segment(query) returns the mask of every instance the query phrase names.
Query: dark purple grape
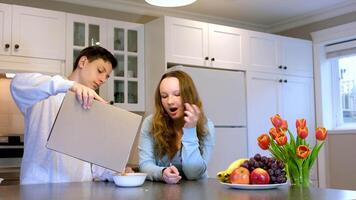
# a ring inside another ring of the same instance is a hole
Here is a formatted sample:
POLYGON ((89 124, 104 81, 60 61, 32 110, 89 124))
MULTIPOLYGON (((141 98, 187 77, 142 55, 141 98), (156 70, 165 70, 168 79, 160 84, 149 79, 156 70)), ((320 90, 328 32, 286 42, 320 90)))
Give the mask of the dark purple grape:
POLYGON ((274 170, 278 169, 278 167, 276 163, 273 163, 273 165, 272 163, 270 167, 274 170))
POLYGON ((281 175, 281 170, 279 169, 277 169, 274 171, 277 176, 281 175))
POLYGON ((282 169, 286 166, 284 165, 283 161, 280 161, 277 163, 279 168, 282 169))
POLYGON ((271 176, 270 178, 272 179, 269 181, 273 182, 277 182, 275 181, 277 180, 275 176, 271 176))
POLYGON ((255 154, 254 158, 256 161, 260 161, 261 159, 261 155, 257 153, 258 154, 255 154))
POLYGON ((247 162, 246 162, 241 165, 241 166, 247 169, 249 168, 249 166, 247 162))
POLYGON ((270 169, 268 169, 268 174, 271 176, 275 175, 274 174, 274 170, 270 169))
POLYGON ((262 156, 261 160, 265 165, 268 161, 268 160, 266 156, 262 156))
POLYGON ((283 178, 285 177, 279 176, 278 176, 276 180, 278 183, 283 183, 283 178))

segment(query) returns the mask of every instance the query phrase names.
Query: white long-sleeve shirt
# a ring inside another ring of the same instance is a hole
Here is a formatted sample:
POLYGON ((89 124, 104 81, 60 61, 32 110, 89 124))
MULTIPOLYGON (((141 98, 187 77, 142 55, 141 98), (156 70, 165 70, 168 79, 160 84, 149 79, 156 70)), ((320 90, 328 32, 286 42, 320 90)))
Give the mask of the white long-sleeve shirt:
MULTIPOLYGON (((64 182, 91 181, 93 176, 100 176, 96 174, 92 175, 91 164, 80 160, 54 151, 46 148, 47 141, 52 126, 54 122, 65 94, 72 86, 74 82, 65 79, 58 75, 53 77, 35 73, 28 73, 26 74, 17 74, 11 83, 10 88, 12 96, 20 110, 23 114, 25 119, 24 142, 24 152, 21 165, 20 180, 20 184, 28 184, 64 182)), ((104 175, 108 171, 96 167, 98 173, 104 175)))

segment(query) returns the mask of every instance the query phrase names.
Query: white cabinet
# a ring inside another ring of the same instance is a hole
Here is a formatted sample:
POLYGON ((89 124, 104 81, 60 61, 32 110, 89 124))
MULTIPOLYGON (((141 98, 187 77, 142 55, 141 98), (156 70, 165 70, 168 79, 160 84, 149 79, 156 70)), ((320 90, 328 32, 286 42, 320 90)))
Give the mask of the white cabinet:
POLYGON ((280 36, 280 51, 281 59, 280 64, 281 62, 282 67, 286 74, 298 75, 300 76, 313 77, 313 63, 312 42, 307 40, 298 39, 285 37, 280 36))
POLYGON ((167 62, 172 63, 220 68, 231 69, 244 69, 245 55, 243 55, 245 42, 246 31, 241 29, 195 21, 170 17, 164 17, 165 34, 165 42, 167 62))
POLYGON ((251 31, 249 31, 248 33, 247 58, 248 56, 247 63, 249 69, 255 71, 264 71, 283 74, 304 76, 307 77, 313 77, 312 49, 312 45, 311 41, 304 40, 285 37, 269 34, 251 31))
POLYGON ((1 29, 0 34, 1 34, 0 41, 1 48, 0 49, 0 54, 5 55, 12 55, 39 58, 63 60, 65 59, 65 13, 60 12, 14 5, 0 4, 0 25, 1 29))
MULTIPOLYGON (((259 148, 257 144, 257 137, 263 133, 267 133, 272 126, 270 119, 274 114, 280 114, 282 118, 287 120, 289 129, 296 135, 295 120, 299 118, 304 118, 307 122, 307 126, 309 130, 309 135, 307 139, 310 145, 315 145, 315 112, 313 78, 266 73, 251 72, 247 72, 246 76, 247 88, 248 138, 248 153, 250 157, 257 153, 266 155, 268 152, 259 148)), ((317 180, 317 174, 316 169, 314 166, 311 172, 311 180, 317 180)))
POLYGON ((129 110, 132 111, 144 111, 144 53, 144 26, 141 24, 130 23, 114 21, 109 21, 107 28, 108 32, 108 48, 118 60, 118 65, 111 76, 109 80, 108 88, 107 92, 109 100, 114 102, 114 104, 129 110))
POLYGON ((99 45, 111 51, 118 61, 118 66, 112 73, 108 80, 99 90, 99 94, 107 100, 120 107, 132 111, 144 111, 144 30, 144 26, 140 24, 117 21, 107 19, 71 14, 67 14, 67 59, 66 74, 69 75, 72 71, 74 62, 81 50, 88 46, 99 45))
MULTIPOLYGON (((289 129, 296 135, 295 124, 295 120, 299 118, 303 118, 307 120, 307 125, 312 135, 315 128, 314 105, 314 99, 313 78, 274 74, 253 72, 247 72, 247 102, 248 124, 248 150, 250 156, 256 153, 261 153, 266 154, 266 151, 261 150, 257 145, 257 137, 263 133, 267 133, 272 126, 270 119, 274 114, 280 114, 282 118, 287 120, 289 124, 289 129)), ((315 137, 311 136, 307 138, 313 142, 315 137)))
POLYGON ((215 178, 217 173, 218 172, 226 169, 229 165, 229 164, 238 159, 243 158, 247 158, 247 150, 246 152, 247 146, 247 132, 246 128, 221 128, 217 127, 215 130, 215 145, 213 150, 211 156, 210 160, 208 164, 208 176, 211 178, 215 178))

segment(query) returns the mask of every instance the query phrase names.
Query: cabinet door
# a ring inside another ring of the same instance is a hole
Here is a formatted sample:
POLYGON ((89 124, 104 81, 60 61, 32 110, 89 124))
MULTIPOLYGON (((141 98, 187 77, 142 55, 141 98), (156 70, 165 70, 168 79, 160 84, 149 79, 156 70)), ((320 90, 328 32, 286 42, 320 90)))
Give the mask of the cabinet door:
POLYGON ((281 61, 284 70, 286 74, 290 74, 313 77, 313 70, 312 49, 312 45, 311 41, 304 40, 284 37, 281 37, 280 41, 281 47, 281 61))
POLYGON ((0 54, 2 54, 9 55, 11 51, 10 52, 11 44, 11 5, 3 4, 0 3, 0 54))
POLYGON ((209 24, 209 57, 210 63, 209 61, 209 66, 217 68, 245 69, 245 53, 244 49, 246 45, 246 31, 236 28, 224 26, 219 25, 209 24))
POLYGON ((280 91, 281 83, 279 82, 280 78, 279 75, 263 73, 248 72, 246 73, 247 89, 247 98, 248 132, 248 153, 249 157, 253 156, 257 153, 260 153, 262 155, 269 155, 268 151, 262 150, 257 144, 257 139, 259 135, 263 133, 267 133, 272 126, 269 118, 280 111, 279 105, 280 103, 280 91))
POLYGON ((144 111, 144 37, 144 26, 141 24, 130 23, 114 21, 108 21, 108 48, 118 60, 118 66, 113 72, 107 83, 107 99, 112 102, 117 106, 124 108, 131 111, 144 111))
POLYGON ((281 95, 281 113, 282 117, 286 119, 289 124, 289 128, 292 132, 296 134, 296 130, 295 123, 296 119, 301 118, 306 119, 308 128, 311 135, 307 138, 312 144, 315 142, 315 137, 313 136, 315 128, 315 122, 314 124, 315 119, 314 114, 314 96, 313 79, 311 78, 298 77, 288 76, 284 76, 283 79, 281 95))
POLYGON ((279 69, 280 61, 278 49, 278 37, 274 35, 263 33, 256 32, 252 31, 248 31, 248 49, 247 47, 248 54, 248 68, 252 70, 259 71, 277 72, 279 69))
POLYGON ((205 66, 209 61, 204 59, 208 56, 208 43, 208 24, 201 22, 194 21, 167 17, 165 22, 166 34, 166 46, 167 62, 191 65, 205 66))
POLYGON ((238 159, 247 157, 247 132, 246 128, 215 128, 215 144, 210 160, 208 164, 208 173, 209 177, 216 177, 217 172, 224 170, 228 167, 230 163, 238 159))
POLYGON ((61 12, 18 6, 12 6, 12 42, 11 49, 13 55, 25 56, 41 58, 57 59, 64 60, 65 58, 65 13, 61 12))
MULTIPOLYGON (((288 76, 283 77, 284 80, 282 84, 281 90, 281 116, 288 121, 289 129, 293 132, 295 137, 297 134, 295 124, 295 119, 302 118, 306 119, 309 132, 309 136, 307 138, 308 143, 314 146, 316 141, 315 136, 315 121, 314 94, 313 79, 311 78, 298 77, 288 76)), ((316 165, 314 165, 311 172, 310 176, 312 180, 317 180, 317 174, 316 165)))
POLYGON ((70 75, 73 69, 73 64, 78 56, 81 50, 88 46, 99 45, 104 46, 102 47, 107 48, 106 39, 107 41, 107 36, 105 31, 106 27, 106 24, 104 19, 86 16, 70 14, 67 14, 67 38, 66 69, 65 71, 66 75, 70 75))

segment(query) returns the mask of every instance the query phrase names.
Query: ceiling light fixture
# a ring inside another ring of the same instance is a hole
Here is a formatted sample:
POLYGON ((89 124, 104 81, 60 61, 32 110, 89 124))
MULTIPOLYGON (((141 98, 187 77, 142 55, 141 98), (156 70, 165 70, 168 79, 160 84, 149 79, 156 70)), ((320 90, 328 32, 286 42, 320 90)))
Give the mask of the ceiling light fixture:
POLYGON ((174 7, 185 6, 193 3, 197 0, 145 0, 147 3, 155 6, 166 7, 174 7))

